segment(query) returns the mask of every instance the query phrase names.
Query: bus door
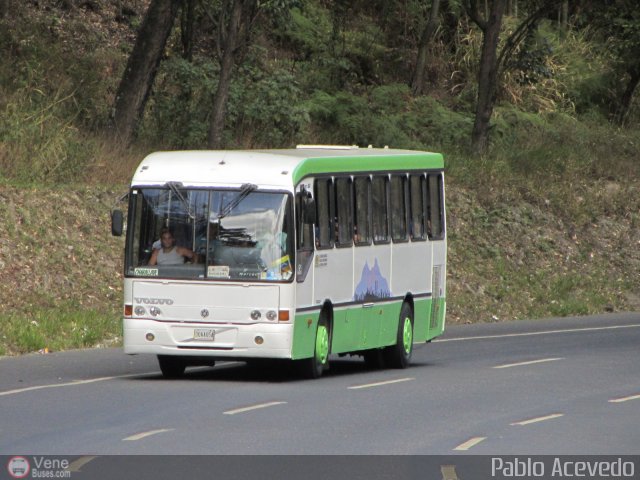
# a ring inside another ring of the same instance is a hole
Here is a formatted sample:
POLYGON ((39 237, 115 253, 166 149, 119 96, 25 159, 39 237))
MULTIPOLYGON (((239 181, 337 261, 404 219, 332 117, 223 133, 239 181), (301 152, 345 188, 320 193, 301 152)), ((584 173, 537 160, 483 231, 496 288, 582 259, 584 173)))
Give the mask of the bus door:
POLYGON ((444 180, 441 172, 427 174, 427 190, 426 194, 427 214, 427 232, 432 248, 433 261, 432 274, 432 305, 429 332, 430 336, 439 335, 444 327, 446 284, 446 253, 447 249, 445 221, 444 190, 444 180))

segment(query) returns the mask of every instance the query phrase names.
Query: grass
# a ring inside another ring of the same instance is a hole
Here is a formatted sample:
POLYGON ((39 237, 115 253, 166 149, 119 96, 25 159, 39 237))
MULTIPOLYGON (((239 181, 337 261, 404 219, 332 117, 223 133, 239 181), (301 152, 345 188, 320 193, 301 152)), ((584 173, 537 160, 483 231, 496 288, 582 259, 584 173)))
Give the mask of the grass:
POLYGON ((4 313, 0 314, 0 322, 3 326, 2 340, 0 344, 0 355, 27 353, 43 350, 54 351, 118 344, 121 330, 121 319, 115 309, 104 311, 99 311, 95 309, 78 309, 75 305, 66 304, 53 308, 36 307, 28 314, 17 312, 4 313))

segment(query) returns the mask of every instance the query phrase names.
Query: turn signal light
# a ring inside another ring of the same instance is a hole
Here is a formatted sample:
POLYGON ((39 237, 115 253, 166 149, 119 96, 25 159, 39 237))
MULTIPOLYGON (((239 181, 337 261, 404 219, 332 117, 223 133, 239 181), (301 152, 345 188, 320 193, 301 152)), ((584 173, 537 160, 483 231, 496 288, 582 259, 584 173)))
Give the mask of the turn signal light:
POLYGON ((289 321, 289 310, 279 310, 278 315, 278 321, 289 321))
POLYGON ((124 316, 127 317, 131 317, 133 314, 133 305, 125 304, 124 307, 124 316))

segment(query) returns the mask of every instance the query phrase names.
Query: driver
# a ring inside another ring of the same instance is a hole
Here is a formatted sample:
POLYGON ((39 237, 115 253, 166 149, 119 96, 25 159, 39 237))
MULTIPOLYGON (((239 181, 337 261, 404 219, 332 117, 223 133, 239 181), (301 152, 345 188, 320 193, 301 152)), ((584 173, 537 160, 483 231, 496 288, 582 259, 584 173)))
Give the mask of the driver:
POLYGON ((171 230, 167 228, 163 228, 161 231, 160 242, 161 240, 161 247, 154 250, 149 261, 149 265, 172 265, 183 264, 186 258, 193 261, 195 259, 195 255, 193 251, 187 248, 178 246, 175 245, 175 239, 171 230))

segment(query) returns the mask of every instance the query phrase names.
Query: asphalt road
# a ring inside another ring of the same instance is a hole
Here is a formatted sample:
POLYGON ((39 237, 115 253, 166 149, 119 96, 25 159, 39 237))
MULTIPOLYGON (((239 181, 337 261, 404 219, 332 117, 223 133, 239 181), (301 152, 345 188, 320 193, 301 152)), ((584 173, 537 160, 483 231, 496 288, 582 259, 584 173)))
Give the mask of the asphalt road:
POLYGON ((298 380, 290 370, 271 365, 250 367, 242 363, 221 363, 213 368, 190 368, 183 380, 164 380, 153 356, 125 356, 120 349, 89 350, 0 358, 0 455, 219 454, 308 454, 447 455, 470 454, 530 455, 590 454, 637 455, 640 451, 640 313, 603 316, 448 327, 445 336, 429 344, 417 345, 409 369, 368 371, 360 359, 334 358, 329 372, 319 380, 298 380))

